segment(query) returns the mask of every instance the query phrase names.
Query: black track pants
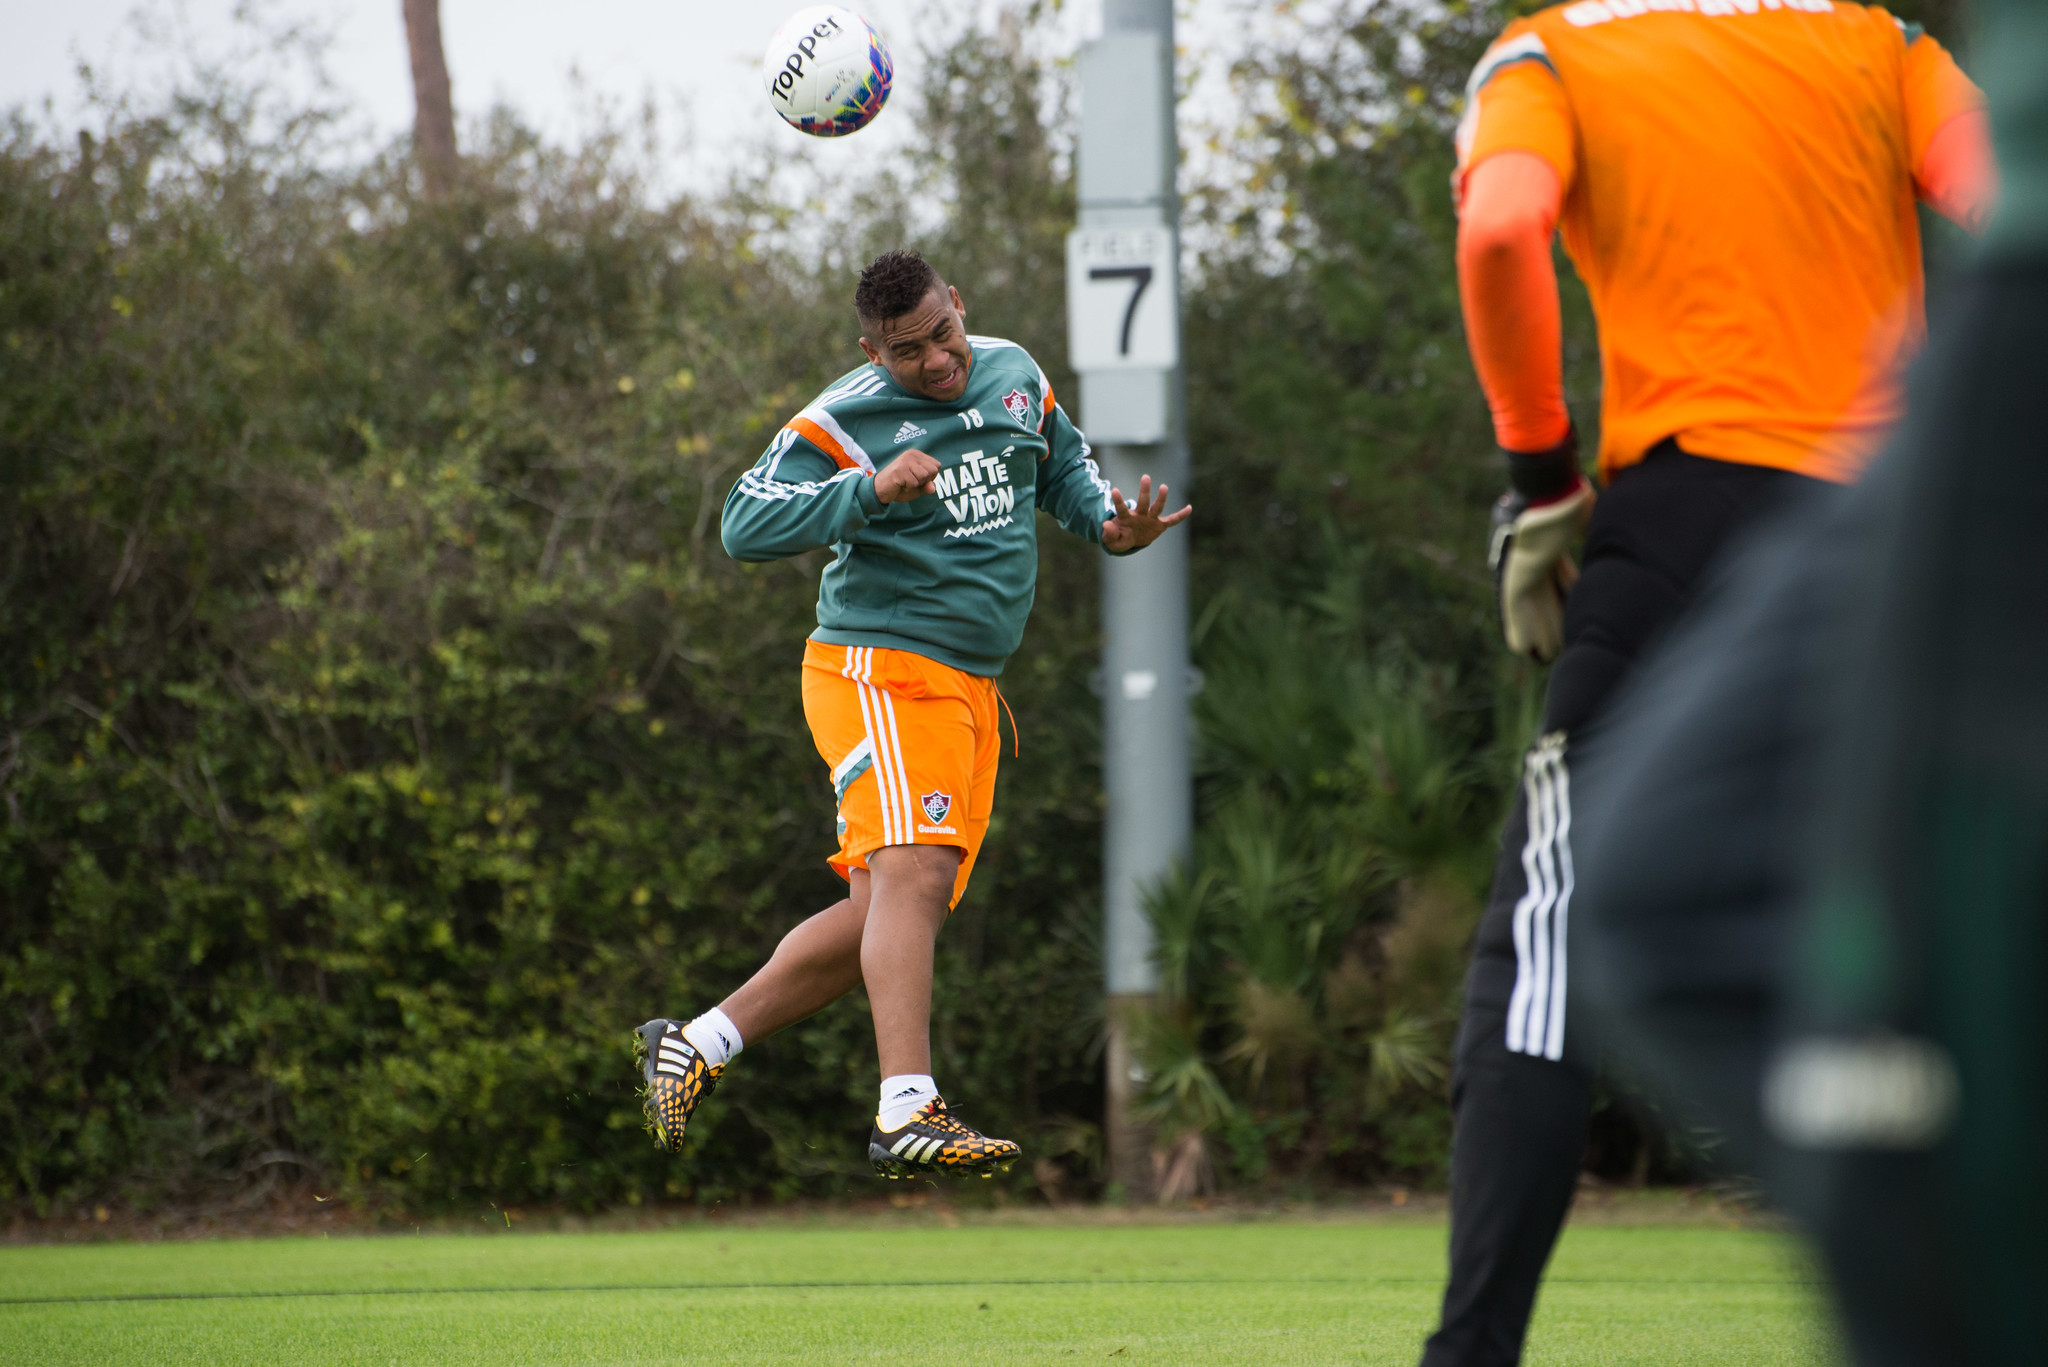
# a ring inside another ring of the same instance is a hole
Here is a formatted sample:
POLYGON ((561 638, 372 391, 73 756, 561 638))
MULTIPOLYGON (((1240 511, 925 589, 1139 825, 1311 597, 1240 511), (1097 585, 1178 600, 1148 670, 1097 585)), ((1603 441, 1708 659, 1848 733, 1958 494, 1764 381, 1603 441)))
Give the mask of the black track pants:
POLYGON ((1490 1367, 1518 1362, 1538 1283, 1575 1189, 1589 1118, 1594 1059, 1571 1001, 1566 929, 1576 879, 1572 856, 1573 758, 1598 742, 1597 718, 1637 658, 1673 620, 1728 539, 1789 494, 1814 482, 1787 472, 1689 456, 1667 441, 1618 477, 1600 498, 1588 530, 1581 576, 1566 605, 1564 650, 1550 677, 1542 736, 1526 758, 1522 783, 1504 831, 1492 889, 1476 938, 1454 1068, 1450 1273, 1439 1329, 1425 1346, 1424 1367, 1490 1367))

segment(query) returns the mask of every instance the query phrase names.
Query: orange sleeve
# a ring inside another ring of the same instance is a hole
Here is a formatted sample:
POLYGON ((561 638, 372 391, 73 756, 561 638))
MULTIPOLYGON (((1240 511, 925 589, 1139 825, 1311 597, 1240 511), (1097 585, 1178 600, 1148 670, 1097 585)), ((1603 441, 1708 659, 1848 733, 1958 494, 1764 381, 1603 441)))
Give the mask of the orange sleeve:
POLYGON ((1576 173, 1577 134, 1573 113, 1563 87, 1534 33, 1517 34, 1512 26, 1488 53, 1475 72, 1457 135, 1458 159, 1453 191, 1461 206, 1470 172, 1486 159, 1505 150, 1532 153, 1551 165, 1562 188, 1569 190, 1576 173))
POLYGON ((1914 171, 1915 190, 1920 198, 1945 217, 1973 233, 1982 235, 1998 198, 1998 174, 1993 152, 1988 114, 1981 110, 1957 115, 1935 131, 1914 171))
POLYGON ((1916 177, 1931 143, 1944 126, 1960 115, 1986 109, 1985 94, 1962 72, 1948 52, 1935 40, 1922 34, 1914 37, 1907 47, 1903 75, 1903 100, 1906 119, 1908 150, 1916 177))
POLYGON ((1902 81, 1911 172, 1917 195, 1944 216, 1974 232, 1980 232, 1988 219, 1997 195, 1997 177, 1984 96, 1937 41, 1920 33, 1908 43, 1902 81))
POLYGON ((1464 192, 1457 244, 1457 267, 1468 345, 1493 417, 1496 440, 1508 451, 1535 452, 1552 448, 1564 439, 1571 425, 1562 387, 1562 325, 1551 240, 1563 201, 1564 183, 1552 163, 1528 150, 1508 148, 1470 168, 1464 192))

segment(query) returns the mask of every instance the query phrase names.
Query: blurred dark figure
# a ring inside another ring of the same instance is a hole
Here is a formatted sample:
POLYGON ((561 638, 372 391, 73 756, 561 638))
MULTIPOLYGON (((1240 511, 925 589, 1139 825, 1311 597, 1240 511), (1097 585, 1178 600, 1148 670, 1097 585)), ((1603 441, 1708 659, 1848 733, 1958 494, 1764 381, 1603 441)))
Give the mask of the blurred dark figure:
POLYGON ((1729 1166, 1761 1175, 1776 1199, 1814 1231, 1833 1277, 1855 1360, 1866 1365, 2048 1361, 2048 571, 2048 433, 2039 414, 2048 386, 2048 4, 1982 0, 1975 52, 1990 96, 2003 191, 1985 250, 1913 381, 1909 420, 1863 484, 1808 502, 1761 531, 1620 702, 1582 815, 1581 893, 1573 953, 1612 1047, 1674 1106, 1721 1137, 1729 1166))

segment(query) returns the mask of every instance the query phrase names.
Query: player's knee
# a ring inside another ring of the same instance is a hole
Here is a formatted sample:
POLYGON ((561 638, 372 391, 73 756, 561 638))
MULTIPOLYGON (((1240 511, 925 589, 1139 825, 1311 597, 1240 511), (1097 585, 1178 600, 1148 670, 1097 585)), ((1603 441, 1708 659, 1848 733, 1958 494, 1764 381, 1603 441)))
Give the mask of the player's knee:
POLYGON ((959 847, 934 845, 888 846, 869 855, 869 866, 896 894, 913 898, 922 904, 946 907, 950 905, 963 851, 959 847))

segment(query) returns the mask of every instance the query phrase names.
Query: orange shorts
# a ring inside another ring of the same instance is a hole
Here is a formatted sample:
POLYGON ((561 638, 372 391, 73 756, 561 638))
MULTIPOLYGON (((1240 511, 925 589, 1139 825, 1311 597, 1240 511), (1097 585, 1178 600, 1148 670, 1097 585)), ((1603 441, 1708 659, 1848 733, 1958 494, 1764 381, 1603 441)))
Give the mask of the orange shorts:
POLYGON ((844 878, 878 848, 900 845, 951 845, 963 850, 951 903, 956 906, 966 887, 989 824, 1000 751, 997 687, 993 679, 972 675, 918 654, 889 648, 840 646, 807 641, 802 678, 804 712, 820 754, 830 769, 838 808, 838 851, 828 862, 844 878))

